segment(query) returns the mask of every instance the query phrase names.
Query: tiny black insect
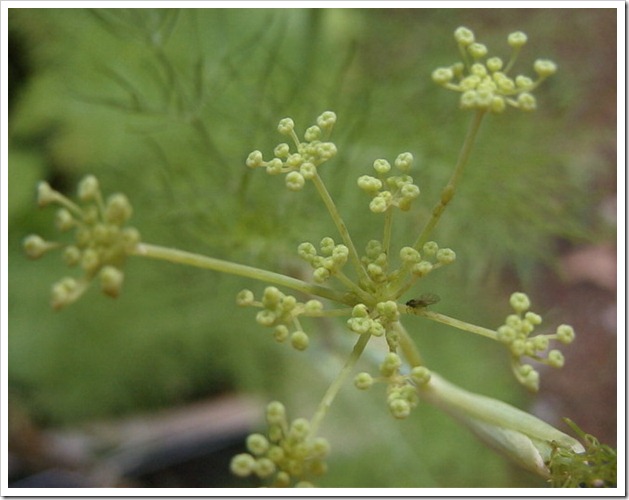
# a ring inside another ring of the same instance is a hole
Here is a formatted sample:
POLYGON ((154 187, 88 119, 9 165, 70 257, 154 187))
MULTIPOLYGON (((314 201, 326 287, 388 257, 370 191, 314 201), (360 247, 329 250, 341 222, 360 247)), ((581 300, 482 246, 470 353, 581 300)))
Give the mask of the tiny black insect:
POLYGON ((425 293, 418 298, 409 300, 406 304, 408 307, 415 308, 422 308, 436 303, 440 301, 440 297, 433 293, 425 293))

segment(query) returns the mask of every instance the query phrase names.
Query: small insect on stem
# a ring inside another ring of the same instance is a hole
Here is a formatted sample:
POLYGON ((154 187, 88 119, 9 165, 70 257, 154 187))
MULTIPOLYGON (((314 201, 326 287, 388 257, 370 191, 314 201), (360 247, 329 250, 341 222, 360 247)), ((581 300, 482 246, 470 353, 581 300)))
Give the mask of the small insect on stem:
POLYGON ((433 293, 425 293, 418 298, 409 300, 406 304, 409 308, 416 309, 423 308, 436 303, 440 301, 440 297, 433 293))

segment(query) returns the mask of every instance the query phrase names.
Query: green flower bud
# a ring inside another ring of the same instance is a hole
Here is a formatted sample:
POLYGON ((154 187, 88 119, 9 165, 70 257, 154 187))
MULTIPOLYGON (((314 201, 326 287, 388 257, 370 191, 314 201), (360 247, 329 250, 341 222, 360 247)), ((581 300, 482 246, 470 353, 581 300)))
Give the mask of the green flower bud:
POLYGON ((486 56, 488 51, 487 47, 483 44, 479 43, 472 43, 472 44, 468 46, 468 51, 473 58, 475 59, 479 59, 486 56))
POLYGON ((316 175, 317 171, 316 166, 312 163, 308 162, 304 162, 300 167, 300 170, 299 170, 304 179, 309 180, 313 179, 316 175))
POLYGON ((431 377, 431 373, 429 369, 424 366, 414 366, 411 371, 411 377, 416 383, 421 385, 429 382, 431 377))
POLYGON ((408 172, 411 168, 414 159, 413 155, 409 152, 405 152, 398 155, 395 161, 395 165, 400 171, 404 172, 408 172))
POLYGON ((274 338, 277 342, 281 343, 288 339, 290 333, 286 325, 277 325, 274 330, 273 334, 274 338))
POLYGON ((247 449, 254 455, 258 455, 259 456, 265 454, 269 448, 269 443, 266 437, 261 434, 255 433, 248 436, 246 440, 247 449))
POLYGON ((421 259, 420 253, 415 249, 411 247, 403 247, 400 251, 400 257, 402 261, 406 264, 411 264, 419 262, 421 259))
POLYGON ((304 188, 305 182, 305 178, 301 173, 296 171, 292 171, 287 174, 285 179, 287 188, 292 191, 299 191, 304 188))
POLYGON ((493 73, 502 69, 503 65, 503 60, 498 57, 490 57, 486 62, 487 68, 493 73))
POLYGON ((389 162, 385 159, 378 159, 374 161, 373 167, 376 172, 380 174, 384 174, 388 173, 391 169, 391 166, 389 162))
POLYGON ((570 326, 565 324, 561 324, 557 329, 556 334, 559 341, 565 344, 570 344, 574 340, 575 336, 574 329, 570 326))
POLYGON ((362 373, 357 374, 354 379, 354 383, 355 387, 361 390, 366 390, 372 387, 374 382, 373 378, 369 373, 365 372, 360 372, 362 373))
POLYGON ((390 412, 395 418, 400 419, 405 419, 410 415, 411 411, 411 404, 407 400, 399 398, 391 400, 388 404, 390 412))
POLYGON ((322 131, 319 127, 315 125, 316 126, 312 126, 307 129, 304 135, 305 140, 311 142, 317 140, 321 138, 322 131))
POLYGON ((454 78, 454 74, 451 68, 436 68, 432 73, 432 80, 439 85, 443 85, 448 83, 454 78))
POLYGON ((548 361, 549 365, 555 368, 559 368, 564 367, 565 359, 562 353, 558 350, 551 350, 548 354, 548 361))
POLYGON ((247 477, 253 473, 256 462, 255 458, 248 453, 243 453, 237 455, 233 457, 230 464, 230 468, 231 472, 237 476, 242 477, 247 477))
POLYGON ((322 129, 327 131, 331 130, 335 123, 336 123, 337 117, 335 113, 331 111, 326 111, 320 115, 317 119, 317 125, 322 129))
POLYGON ((124 274, 121 270, 111 266, 106 266, 101 269, 99 274, 101 286, 101 290, 107 295, 115 298, 120 294, 124 279, 124 274))
POLYGON ((456 260, 456 255, 454 251, 448 248, 438 249, 436 256, 437 260, 440 264, 445 265, 450 264, 456 260))
POLYGON ((236 297, 236 301, 237 305, 242 306, 250 306, 255 301, 253 292, 247 289, 243 289, 238 293, 236 297))
POLYGON ((460 27, 455 30, 454 35, 455 39, 459 44, 463 46, 467 46, 473 43, 475 39, 474 34, 470 29, 464 27, 460 27))
POLYGON ((539 59, 534 62, 534 70, 540 77, 544 78, 554 74, 557 70, 557 66, 553 61, 541 59, 539 59))
POLYGON ((382 181, 374 177, 366 175, 362 175, 364 176, 359 177, 357 183, 360 189, 364 190, 368 193, 375 193, 379 191, 382 187, 382 181))
POLYGON ((254 466, 253 471, 259 478, 266 478, 272 475, 275 471, 276 467, 272 460, 266 457, 262 457, 257 459, 254 466))
POLYGON ((526 44, 527 40, 527 35, 519 30, 508 35, 508 43, 511 47, 515 48, 519 48, 526 44))
POLYGON ((65 208, 60 208, 56 214, 56 218, 55 222, 56 226, 59 230, 63 232, 67 231, 71 229, 76 226, 76 221, 70 212, 70 211, 65 208))
POLYGON ((524 111, 532 111, 536 109, 536 98, 532 94, 528 93, 522 93, 518 95, 517 101, 520 108, 524 111))
POLYGON ((268 404, 266 408, 266 419, 268 424, 271 425, 275 424, 282 425, 286 422, 286 411, 285 407, 281 402, 277 401, 273 401, 268 404))
POLYGON ((251 168, 256 168, 261 166, 264 162, 262 153, 258 150, 255 150, 249 154, 247 159, 246 161, 246 165, 251 168))
POLYGON ((278 130, 281 134, 285 135, 289 135, 294 129, 294 121, 290 118, 284 118, 279 122, 278 126, 278 130))
POLYGON ((516 312, 521 313, 527 311, 530 307, 530 301, 527 295, 520 292, 516 292, 511 295, 510 299, 510 303, 513 308, 516 312))
POLYGON ((302 441, 306 439, 310 431, 310 423, 307 419, 303 418, 298 418, 293 421, 291 425, 288 433, 290 438, 296 441, 302 441))
POLYGON ((37 259, 43 256, 46 252, 59 246, 59 244, 45 241, 44 239, 37 235, 29 235, 24 239, 23 243, 23 247, 26 254, 29 258, 33 259, 37 259))
POLYGON ((381 195, 376 195, 372 200, 369 205, 369 209, 374 213, 383 213, 389 208, 389 204, 386 197, 381 195))
POLYGON ((290 340, 292 347, 300 351, 307 349, 309 342, 309 338, 307 334, 302 331, 298 330, 293 332, 290 338, 290 340))
POLYGON ((426 275, 433 270, 433 264, 428 261, 424 260, 412 266, 411 271, 414 275, 421 277, 426 275))
POLYGON ((83 201, 90 201, 97 200, 100 196, 100 192, 99 183, 96 177, 92 175, 88 175, 81 180, 78 186, 78 197, 83 201))
POLYGON ((129 201, 125 195, 120 193, 117 193, 110 196, 106 204, 104 216, 105 221, 111 223, 118 225, 124 224, 132 215, 132 207, 129 201))
POLYGON ((38 184, 37 191, 37 199, 39 207, 43 207, 51 203, 58 201, 60 196, 58 192, 52 189, 50 185, 47 182, 43 181, 38 184))

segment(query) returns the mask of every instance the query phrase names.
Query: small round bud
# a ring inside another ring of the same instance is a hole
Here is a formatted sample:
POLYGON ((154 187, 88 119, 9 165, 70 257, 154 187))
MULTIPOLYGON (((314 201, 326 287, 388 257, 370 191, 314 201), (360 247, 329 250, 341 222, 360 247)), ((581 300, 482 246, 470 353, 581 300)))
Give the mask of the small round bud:
POLYGON ((75 227, 76 222, 70 211, 65 208, 60 208, 57 212, 55 222, 56 226, 60 231, 64 232, 69 230, 75 227))
POLYGON ((520 108, 524 111, 532 111, 536 109, 536 98, 532 94, 524 92, 518 95, 517 101, 520 108))
POLYGON ((279 122, 278 126, 278 130, 281 134, 286 135, 290 134, 294 129, 294 121, 290 118, 284 118, 279 122))
POLYGON ((313 179, 316 175, 317 172, 316 167, 313 163, 308 162, 304 162, 300 167, 300 172, 304 179, 309 180, 313 179))
POLYGON ((307 419, 303 418, 298 418, 293 421, 290 427, 289 432, 289 436, 294 439, 298 441, 303 441, 307 437, 310 431, 310 423, 307 419))
POLYGON ((498 57, 491 57, 486 61, 486 65, 489 70, 493 73, 502 69, 503 65, 503 60, 498 57))
POLYGON ((90 274, 95 272, 101 264, 101 260, 98 251, 88 248, 83 252, 81 260, 81 266, 86 272, 90 274))
POLYGON ((242 306, 250 306, 255 301, 253 292, 247 289, 243 289, 238 293, 236 297, 236 301, 237 305, 242 306))
POLYGON ((409 152, 405 152, 398 155, 394 163, 396 167, 403 172, 408 172, 411 168, 414 159, 413 155, 409 152))
POLYGON ((411 410, 411 405, 407 400, 399 398, 391 400, 388 405, 391 413, 395 418, 399 419, 403 419, 407 418, 410 414, 411 410))
POLYGON ((277 401, 273 401, 268 404, 266 408, 266 417, 268 425, 279 424, 284 424, 286 417, 286 411, 285 407, 281 402, 277 401))
POLYGON ((316 125, 308 128, 304 134, 304 138, 308 141, 311 142, 320 139, 322 133, 321 129, 317 126, 316 125))
POLYGON ((37 259, 41 257, 46 252, 53 248, 57 247, 58 245, 50 242, 46 242, 44 239, 37 235, 29 235, 24 239, 23 243, 23 247, 26 254, 29 258, 33 259, 37 259))
POLYGON ((107 295, 114 298, 119 295, 124 281, 124 274, 121 270, 111 266, 106 266, 101 269, 99 274, 101 286, 101 290, 107 295))
POLYGON ((369 209, 374 213, 383 213, 389 208, 389 204, 386 197, 381 195, 376 195, 371 201, 369 205, 369 209))
POLYGON ((360 372, 362 373, 357 374, 354 379, 354 383, 355 387, 361 390, 366 390, 372 387, 374 382, 373 378, 369 373, 365 372, 360 372))
POLYGON ((320 301, 315 299, 312 299, 307 301, 304 305, 304 314, 314 316, 319 315, 323 310, 323 305, 320 301))
POLYGON ((57 191, 53 190, 47 182, 43 181, 38 184, 37 191, 37 196, 38 206, 42 207, 47 205, 58 200, 59 195, 57 191))
POLYGON ((273 334, 274 338, 277 342, 281 343, 288 339, 290 333, 286 325, 277 325, 274 330, 273 334))
POLYGON ((397 372, 402 365, 402 361, 400 357, 395 353, 389 352, 385 357, 380 367, 381 374, 387 377, 397 372))
POLYGON ((433 241, 429 241, 424 244, 422 248, 423 251, 426 256, 432 256, 436 254, 439 249, 439 247, 437 243, 433 241))
POLYGON ((323 283, 328 280, 331 276, 331 271, 324 267, 319 267, 313 271, 313 279, 318 283, 323 283))
POLYGON ((538 335, 531 339, 533 346, 535 352, 539 352, 544 351, 548 348, 549 344, 549 340, 547 336, 543 335, 538 335))
POLYGON ((266 453, 269 448, 269 443, 266 437, 259 433, 255 433, 248 436, 246 440, 247 449, 253 454, 258 456, 266 453))
POLYGON ((125 195, 120 193, 117 193, 110 196, 107 202, 104 215, 105 221, 118 225, 121 225, 131 217, 132 213, 132 207, 129 201, 125 195))
POLYGON ((274 462, 268 458, 263 457, 257 459, 254 466, 253 470, 256 475, 260 478, 264 478, 268 477, 274 473, 276 469, 274 462))
POLYGON ((251 168, 261 167, 264 162, 262 153, 258 150, 257 150, 250 153, 246 161, 246 165, 251 168))
POLYGON ((419 262, 421 259, 420 253, 415 249, 407 246, 408 247, 403 247, 400 251, 400 257, 402 261, 406 264, 411 264, 419 262))
POLYGON ((448 83, 454 78, 454 74, 451 68, 436 68, 432 73, 432 80, 439 85, 443 85, 448 83))
POLYGON ((277 315, 273 312, 269 310, 261 310, 256 315, 256 322, 261 325, 268 327, 272 326, 276 323, 277 319, 277 315))
POLYGON ((292 171, 287 174, 285 179, 287 188, 292 191, 299 191, 304 188, 305 182, 305 178, 301 173, 296 171, 292 171))
POLYGON ((83 201, 89 201, 96 200, 100 196, 100 192, 99 183, 96 177, 92 175, 88 175, 81 180, 78 186, 78 197, 83 201))
POLYGON ((471 30, 465 27, 460 27, 455 30, 454 35, 455 39, 459 44, 463 46, 467 46, 473 43, 475 39, 474 34, 471 30))
POLYGON ((307 334, 302 331, 298 330, 293 332, 290 338, 290 340, 292 347, 300 351, 307 349, 309 342, 309 338, 307 334))
POLYGON ((242 453, 244 454, 239 454, 233 457, 230 464, 230 468, 231 472, 237 476, 242 477, 247 477, 253 472, 256 461, 253 456, 247 453, 242 453))
POLYGON ((510 304, 516 312, 521 313, 528 310, 530 307, 530 301, 527 295, 520 292, 516 292, 511 295, 510 300, 510 304))
POLYGON ((515 48, 519 48, 526 44, 527 40, 527 35, 519 30, 508 35, 508 43, 511 47, 515 48))
POLYGON ((563 354, 558 350, 551 350, 548 354, 548 361, 549 365, 555 368, 560 368, 564 366, 565 360, 563 354))
POLYGON ((487 47, 483 44, 477 43, 472 43, 472 44, 468 46, 468 51, 473 58, 475 59, 479 59, 486 56, 488 51, 487 47))
POLYGON ((541 77, 547 77, 554 74, 558 70, 556 65, 553 61, 547 60, 539 59, 534 62, 534 69, 537 74, 541 77))
POLYGON ((506 102, 504 98, 500 96, 494 96, 492 99, 490 107, 490 111, 493 113, 502 113, 506 108, 506 102))
POLYGON ((375 193, 379 191, 382 187, 382 181, 374 177, 368 175, 364 175, 359 177, 357 183, 359 188, 369 193, 375 193))
MULTIPOLYGON (((279 143, 274 149, 274 155, 279 158, 287 158, 290 153, 290 148, 288 144, 286 143, 279 143)), ((260 152, 260 161, 262 161, 262 156, 260 152)), ((252 155, 256 153, 259 153, 259 151, 255 151, 252 155)))
POLYGON ((515 340, 516 336, 516 331, 512 328, 506 325, 502 325, 504 326, 499 327, 497 331, 497 339, 501 342, 507 344, 511 344, 515 340))
POLYGON ((273 158, 273 159, 266 163, 266 173, 270 175, 277 175, 282 173, 283 165, 284 167, 282 160, 279 158, 273 158))
POLYGON ((424 366, 414 366, 411 371, 411 378, 418 384, 422 385, 427 383, 430 381, 431 375, 430 370, 424 366))
POLYGON ((373 167, 376 172, 380 174, 384 174, 388 173, 391 169, 391 166, 389 162, 385 159, 378 159, 374 161, 373 167))
POLYGON ((330 130, 334 125, 336 123, 337 117, 335 113, 331 111, 326 111, 320 115, 317 119, 317 125, 322 129, 326 130, 330 130))
POLYGON ((558 340, 564 344, 569 344, 575 339, 575 334, 574 329, 570 326, 565 324, 561 324, 557 329, 556 334, 558 340))
POLYGON ((445 265, 452 263, 456 260, 456 255, 454 251, 448 248, 438 249, 436 256, 437 260, 440 264, 445 265))
POLYGON ((433 264, 428 261, 423 260, 416 264, 412 265, 411 272, 415 275, 421 277, 426 275, 431 272, 433 268, 433 264))
POLYGON ((534 325, 538 325, 542 323, 542 319, 541 316, 535 313, 529 311, 525 314, 524 318, 529 324, 534 325))

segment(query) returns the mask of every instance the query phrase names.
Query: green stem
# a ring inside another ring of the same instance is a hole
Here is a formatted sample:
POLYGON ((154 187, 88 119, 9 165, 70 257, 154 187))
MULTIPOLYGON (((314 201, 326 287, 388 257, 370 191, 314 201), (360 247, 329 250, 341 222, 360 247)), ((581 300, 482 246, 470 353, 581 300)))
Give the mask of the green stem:
POLYGON ((249 266, 179 250, 143 243, 139 243, 134 251, 134 255, 152 258, 171 262, 240 276, 296 290, 304 293, 321 297, 349 305, 354 305, 352 300, 344 293, 339 291, 313 284, 281 274, 249 266))
POLYGON ((433 209, 431 218, 418 237, 414 245, 415 249, 420 250, 423 245, 428 239, 432 231, 437 224, 444 210, 453 197, 465 166, 468 162, 473 146, 483 118, 485 115, 485 110, 477 110, 474 115, 470 125, 456 164, 452 176, 442 191, 440 199, 433 209))
POLYGON ((362 265, 355 247, 345 224, 334 202, 326 188, 317 171, 312 180, 323 201, 343 240, 344 244, 348 247, 350 260, 351 260, 355 268, 359 280, 368 279, 365 269, 362 265))
POLYGON ((383 238, 383 249, 385 254, 389 257, 390 243, 391 243, 392 225, 393 207, 390 207, 385 213, 384 225, 383 238))
POLYGON ((455 328, 477 334, 489 338, 493 340, 497 340, 497 333, 493 330, 482 327, 459 320, 450 317, 436 312, 426 310, 426 308, 414 309, 409 307, 408 311, 416 315, 451 326, 455 328))
POLYGON ((399 334, 399 345, 406 360, 411 367, 419 366, 423 365, 422 358, 416 345, 402 324, 398 322, 395 327, 399 334))
POLYGON ((360 336, 341 371, 328 388, 323 397, 311 421, 311 435, 316 435, 318 429, 326 415, 333 401, 346 379, 353 369, 364 350, 371 336, 368 332, 360 336))

